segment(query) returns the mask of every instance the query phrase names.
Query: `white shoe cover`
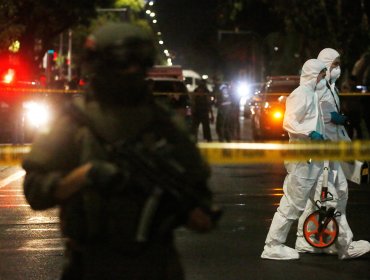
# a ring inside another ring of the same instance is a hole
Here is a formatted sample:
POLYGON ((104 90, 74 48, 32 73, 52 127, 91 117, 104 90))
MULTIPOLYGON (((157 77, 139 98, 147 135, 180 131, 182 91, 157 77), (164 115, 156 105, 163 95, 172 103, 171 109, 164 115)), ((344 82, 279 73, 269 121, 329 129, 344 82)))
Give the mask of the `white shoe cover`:
POLYGON ((326 248, 316 248, 310 245, 303 236, 301 237, 297 237, 295 245, 295 249, 300 253, 311 253, 318 254, 322 253, 331 255, 335 255, 338 253, 336 248, 334 244, 326 248))
POLYGON ((369 252, 370 252, 370 244, 368 241, 362 240, 358 240, 360 241, 353 241, 349 246, 349 247, 346 252, 339 254, 338 258, 342 260, 349 259, 357 258, 369 252))
POLYGON ((307 242, 303 236, 299 236, 301 237, 297 237, 295 245, 295 249, 300 253, 322 253, 322 249, 316 248, 312 246, 307 242))
POLYGON ((263 259, 280 260, 292 260, 299 259, 299 253, 294 249, 289 247, 282 244, 277 244, 279 245, 266 245, 264 246, 264 250, 261 255, 262 260, 263 259))

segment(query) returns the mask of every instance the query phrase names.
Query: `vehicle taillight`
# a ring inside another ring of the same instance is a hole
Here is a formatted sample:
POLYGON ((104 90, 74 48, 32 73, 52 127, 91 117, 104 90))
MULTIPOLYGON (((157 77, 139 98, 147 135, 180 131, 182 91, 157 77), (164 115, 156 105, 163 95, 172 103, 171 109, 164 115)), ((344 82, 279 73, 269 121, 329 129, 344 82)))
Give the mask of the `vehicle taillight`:
POLYGON ((283 113, 280 111, 276 111, 274 112, 273 113, 273 118, 277 120, 277 119, 281 119, 283 117, 283 113))

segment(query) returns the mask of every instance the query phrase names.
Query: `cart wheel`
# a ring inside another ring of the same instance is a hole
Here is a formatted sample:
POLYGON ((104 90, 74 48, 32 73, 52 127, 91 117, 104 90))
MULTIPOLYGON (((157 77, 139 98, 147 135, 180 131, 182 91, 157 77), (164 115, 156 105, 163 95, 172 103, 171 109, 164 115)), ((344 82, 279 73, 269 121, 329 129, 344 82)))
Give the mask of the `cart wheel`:
POLYGON ((312 246, 316 248, 325 248, 331 246, 335 241, 338 235, 339 231, 338 225, 336 220, 334 217, 326 218, 328 219, 326 227, 319 233, 319 210, 309 215, 306 219, 304 223, 303 228, 304 236, 307 242, 312 246))

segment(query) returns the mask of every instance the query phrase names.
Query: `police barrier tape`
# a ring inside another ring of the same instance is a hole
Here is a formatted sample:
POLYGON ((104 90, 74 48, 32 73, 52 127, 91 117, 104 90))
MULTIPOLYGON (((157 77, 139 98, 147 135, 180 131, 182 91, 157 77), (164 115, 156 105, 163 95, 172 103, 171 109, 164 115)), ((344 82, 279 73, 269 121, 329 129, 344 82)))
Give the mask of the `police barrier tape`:
MULTIPOLYGON (((351 161, 355 160, 366 161, 370 161, 370 140, 363 141, 357 140, 352 142, 298 142, 294 143, 282 142, 254 143, 199 143, 198 146, 202 154, 207 161, 212 164, 223 165, 232 164, 279 163, 286 161, 328 160, 332 160, 351 161)), ((2 145, 0 148, 0 165, 15 165, 20 164, 25 155, 30 151, 32 145, 2 145)))
POLYGON ((370 141, 361 141, 357 140, 352 142, 302 142, 290 143, 286 142, 272 143, 199 143, 199 147, 203 156, 212 164, 240 164, 263 163, 276 163, 286 161, 328 160, 332 160, 351 161, 355 160, 366 161, 370 160, 370 141))
MULTIPOLYGON (((370 93, 351 92, 346 92, 344 93, 339 93, 339 96, 353 96, 351 97, 358 96, 370 96, 370 93)), ((267 93, 268 96, 287 96, 291 93, 284 92, 286 93, 267 93)), ((258 95, 259 94, 255 95, 258 96, 258 95)))
MULTIPOLYGON (((0 93, 10 93, 14 92, 21 93, 27 93, 50 94, 82 94, 86 92, 85 90, 78 90, 60 89, 42 88, 38 87, 32 88, 25 88, 6 86, 2 86, 0 89, 0 93)), ((154 92, 153 95, 203 95, 205 94, 208 95, 212 93, 190 92, 186 93, 176 92, 154 92)), ((350 92, 344 93, 339 93, 340 96, 370 96, 370 93, 350 92)), ((291 93, 284 92, 282 93, 267 93, 267 95, 272 96, 287 96, 291 93)))
POLYGON ((31 145, 0 145, 0 165, 19 165, 23 159, 26 154, 31 150, 31 145))
POLYGON ((20 87, 2 86, 0 88, 0 93, 20 93, 49 94, 80 94, 86 92, 83 90, 78 90, 58 89, 54 89, 38 87, 22 88, 20 87))

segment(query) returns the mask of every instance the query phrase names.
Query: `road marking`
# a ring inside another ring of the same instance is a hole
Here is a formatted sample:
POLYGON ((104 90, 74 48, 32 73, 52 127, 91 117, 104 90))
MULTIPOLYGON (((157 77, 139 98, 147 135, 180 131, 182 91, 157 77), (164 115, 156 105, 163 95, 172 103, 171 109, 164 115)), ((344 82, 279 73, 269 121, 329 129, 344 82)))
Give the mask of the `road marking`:
POLYGON ((21 178, 25 175, 25 171, 24 170, 20 170, 0 181, 0 188, 2 188, 17 180, 21 178))
POLYGON ((30 205, 28 204, 0 204, 0 208, 7 208, 22 207, 30 207, 30 205))
POLYGON ((0 249, 0 253, 6 252, 4 253, 18 252, 22 251, 24 252, 31 251, 36 252, 57 251, 57 252, 61 251, 65 251, 65 250, 64 246, 57 246, 57 247, 39 248, 23 247, 17 248, 11 249, 13 248, 8 248, 0 249))

